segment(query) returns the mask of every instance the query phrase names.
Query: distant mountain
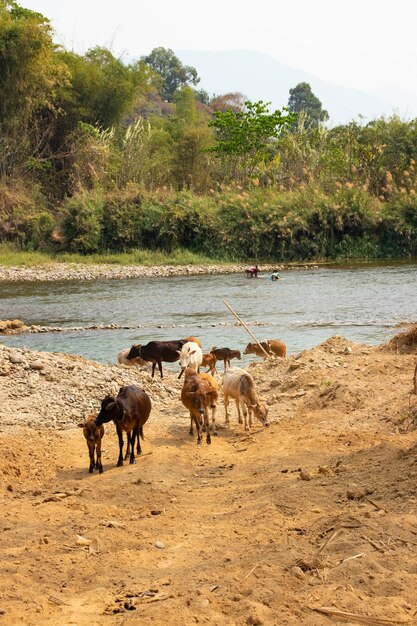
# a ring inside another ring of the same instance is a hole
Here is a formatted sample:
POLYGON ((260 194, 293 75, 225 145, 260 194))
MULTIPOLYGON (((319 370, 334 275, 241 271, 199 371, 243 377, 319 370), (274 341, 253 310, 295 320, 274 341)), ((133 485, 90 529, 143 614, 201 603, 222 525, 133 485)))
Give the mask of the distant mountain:
POLYGON ((201 79, 199 86, 210 94, 220 95, 229 92, 239 91, 252 101, 261 100, 271 102, 274 108, 281 108, 288 104, 289 90, 301 82, 309 83, 313 92, 321 101, 324 109, 328 110, 331 125, 348 122, 362 114, 367 122, 384 115, 388 116, 395 113, 407 118, 417 117, 417 97, 404 91, 387 87, 377 91, 366 92, 341 86, 321 80, 309 73, 283 64, 273 57, 265 54, 248 50, 214 51, 192 51, 176 50, 176 54, 184 64, 195 67, 201 79))

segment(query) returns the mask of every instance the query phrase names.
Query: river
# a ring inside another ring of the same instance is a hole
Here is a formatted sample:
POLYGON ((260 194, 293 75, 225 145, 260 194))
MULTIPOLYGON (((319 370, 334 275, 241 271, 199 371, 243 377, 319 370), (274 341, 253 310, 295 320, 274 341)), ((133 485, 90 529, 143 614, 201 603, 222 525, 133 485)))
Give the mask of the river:
MULTIPOLYGON (((202 276, 48 283, 0 283, 0 319, 21 319, 27 324, 68 327, 116 323, 123 326, 143 326, 139 328, 2 336, 1 341, 8 346, 25 347, 35 350, 60 351, 80 355, 103 363, 114 362, 118 351, 135 343, 145 343, 150 340, 174 339, 193 334, 201 339, 205 350, 209 350, 212 346, 244 349, 249 337, 243 328, 237 326, 222 301, 227 300, 245 321, 262 322, 264 326, 250 325, 252 332, 259 338, 279 338, 287 343, 289 354, 317 345, 336 333, 354 341, 375 344, 384 342, 391 337, 398 322, 417 320, 416 264, 391 264, 393 265, 291 270, 282 272, 283 280, 272 282, 266 274, 257 279, 248 279, 240 275, 202 276)), ((240 364, 249 362, 245 356, 240 364)))

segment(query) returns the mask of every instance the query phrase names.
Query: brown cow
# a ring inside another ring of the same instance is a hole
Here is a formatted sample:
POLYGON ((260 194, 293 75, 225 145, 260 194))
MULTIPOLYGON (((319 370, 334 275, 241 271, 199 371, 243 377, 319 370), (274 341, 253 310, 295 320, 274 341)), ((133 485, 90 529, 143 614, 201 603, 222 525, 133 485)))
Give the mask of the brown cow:
POLYGON ((224 364, 224 372, 226 372, 227 366, 230 366, 230 360, 234 358, 241 359, 241 354, 239 350, 233 350, 229 348, 225 347, 226 348, 221 348, 213 347, 209 353, 212 354, 216 357, 216 360, 223 360, 224 364))
POLYGON ((201 365, 203 367, 208 367, 209 369, 205 371, 210 371, 210 375, 214 376, 217 371, 216 365, 217 359, 215 355, 211 353, 205 353, 207 354, 203 354, 203 359, 201 365))
POLYGON ((135 385, 121 387, 117 396, 108 396, 102 401, 100 411, 94 423, 98 426, 113 420, 115 424, 119 442, 119 456, 117 464, 118 467, 123 465, 123 431, 127 433, 131 443, 130 458, 130 464, 135 463, 134 444, 137 439, 137 453, 141 454, 139 435, 143 436, 143 426, 147 421, 151 411, 151 402, 149 397, 144 390, 135 385))
POLYGON ((96 415, 91 415, 86 418, 84 422, 79 423, 77 427, 83 428, 83 433, 86 440, 89 452, 90 462, 89 473, 93 473, 94 468, 98 469, 101 474, 103 471, 103 467, 101 461, 101 440, 104 434, 104 426, 97 426, 95 422, 96 415), (95 458, 95 450, 96 452, 96 461, 95 458))
MULTIPOLYGON (((281 357, 282 358, 286 357, 287 348, 285 343, 279 340, 269 339, 260 342, 261 345, 267 353, 268 355, 281 357)), ((266 358, 265 354, 262 350, 257 343, 248 343, 245 349, 244 354, 254 354, 261 357, 266 358)))
POLYGON ((193 420, 197 430, 197 445, 202 443, 201 433, 202 421, 206 431, 206 440, 207 444, 211 443, 208 409, 209 405, 212 409, 212 418, 214 426, 214 416, 218 392, 215 387, 218 383, 208 374, 200 375, 196 373, 194 369, 186 368, 184 374, 184 382, 181 393, 181 400, 183 404, 190 412, 191 423, 190 434, 193 434, 193 420), (209 376, 211 380, 207 379, 209 376))

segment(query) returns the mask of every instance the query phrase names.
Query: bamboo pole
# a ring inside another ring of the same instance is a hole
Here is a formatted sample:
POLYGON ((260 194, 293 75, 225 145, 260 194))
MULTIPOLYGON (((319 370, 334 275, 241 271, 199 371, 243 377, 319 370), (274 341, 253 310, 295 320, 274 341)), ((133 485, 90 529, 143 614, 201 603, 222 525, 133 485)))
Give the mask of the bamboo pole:
POLYGON ((233 309, 227 302, 228 301, 224 300, 224 303, 227 307, 232 313, 249 334, 255 341, 259 346, 266 356, 268 358, 273 358, 273 355, 267 353, 265 349, 243 321, 237 314, 233 309))

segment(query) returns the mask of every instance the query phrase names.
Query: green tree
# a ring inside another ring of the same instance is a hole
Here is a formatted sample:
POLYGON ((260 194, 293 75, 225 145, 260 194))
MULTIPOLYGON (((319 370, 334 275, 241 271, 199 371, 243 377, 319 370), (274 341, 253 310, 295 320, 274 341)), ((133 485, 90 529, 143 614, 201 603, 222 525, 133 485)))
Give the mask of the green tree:
POLYGON ((69 68, 71 82, 63 95, 62 105, 64 113, 64 125, 70 130, 75 127, 80 121, 106 128, 118 123, 133 105, 136 92, 138 77, 138 70, 125 65, 105 48, 97 47, 89 50, 84 57, 71 52, 62 52, 60 56, 69 68))
POLYGON ((185 86, 176 93, 175 100, 175 113, 170 122, 170 129, 174 147, 173 156, 172 171, 177 188, 192 188, 202 190, 206 187, 208 174, 208 156, 207 149, 212 140, 212 133, 207 125, 208 117, 197 108, 195 93, 189 86, 185 86))
POLYGON ((269 156, 271 143, 280 136, 282 130, 295 120, 295 115, 279 110, 269 113, 268 104, 261 101, 255 103, 245 102, 246 111, 240 111, 228 110, 215 112, 212 120, 209 124, 214 130, 217 143, 210 148, 217 156, 231 160, 231 176, 237 175, 243 183, 269 156))
POLYGON ((196 85, 200 82, 196 69, 190 66, 184 66, 171 49, 166 49, 162 47, 158 47, 153 49, 151 53, 141 59, 157 73, 162 78, 161 89, 161 94, 163 99, 168 102, 172 102, 176 91, 185 85, 196 85))
POLYGON ((48 20, 40 14, 23 8, 11 0, 0 0, 0 173, 11 176, 14 166, 25 166, 28 157, 43 154, 57 115, 58 90, 68 81, 67 68, 57 57, 55 53, 56 48, 52 40, 52 30, 48 20))
POLYGON ((295 88, 289 90, 290 95, 288 103, 288 110, 297 114, 304 110, 307 117, 306 122, 306 127, 315 127, 328 120, 329 116, 327 111, 323 109, 321 101, 314 95, 309 84, 304 82, 298 84, 295 88))

